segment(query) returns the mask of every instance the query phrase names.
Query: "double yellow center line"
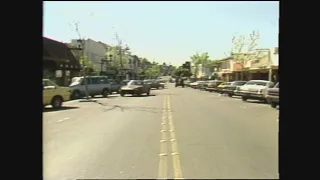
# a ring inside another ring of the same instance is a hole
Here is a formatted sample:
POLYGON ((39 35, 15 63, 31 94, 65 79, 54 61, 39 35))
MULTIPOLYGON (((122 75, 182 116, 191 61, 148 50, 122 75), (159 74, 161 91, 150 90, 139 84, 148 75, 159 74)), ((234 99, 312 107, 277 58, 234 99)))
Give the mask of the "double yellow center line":
POLYGON ((178 148, 177 143, 176 135, 175 134, 175 130, 173 122, 173 118, 171 108, 171 103, 170 96, 166 96, 163 104, 162 117, 161 126, 160 133, 161 131, 160 148, 160 152, 159 156, 160 158, 158 175, 158 179, 168 179, 168 158, 171 157, 173 165, 174 180, 175 179, 183 179, 178 148), (170 154, 167 153, 170 152, 170 154))

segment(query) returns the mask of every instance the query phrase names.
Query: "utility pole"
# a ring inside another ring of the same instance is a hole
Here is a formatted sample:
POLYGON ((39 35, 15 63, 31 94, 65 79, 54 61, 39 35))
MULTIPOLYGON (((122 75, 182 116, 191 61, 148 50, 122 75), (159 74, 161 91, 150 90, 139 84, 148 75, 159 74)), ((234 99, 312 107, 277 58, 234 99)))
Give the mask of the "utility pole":
POLYGON ((75 30, 79 38, 77 41, 78 43, 78 48, 82 50, 81 56, 82 54, 81 60, 82 58, 83 74, 83 79, 85 87, 85 91, 86 99, 87 101, 91 102, 93 101, 89 99, 88 87, 87 74, 86 76, 87 72, 87 66, 85 64, 84 60, 85 56, 84 49, 85 42, 83 38, 82 39, 79 29, 79 25, 78 27, 79 22, 76 22, 75 25, 75 30))
POLYGON ((120 65, 121 69, 120 68, 121 75, 121 77, 123 73, 123 69, 124 67, 122 58, 123 53, 124 53, 129 50, 130 50, 129 47, 126 46, 125 48, 121 47, 124 45, 122 43, 124 42, 119 38, 118 33, 115 33, 115 37, 117 42, 118 53, 120 61, 120 65))

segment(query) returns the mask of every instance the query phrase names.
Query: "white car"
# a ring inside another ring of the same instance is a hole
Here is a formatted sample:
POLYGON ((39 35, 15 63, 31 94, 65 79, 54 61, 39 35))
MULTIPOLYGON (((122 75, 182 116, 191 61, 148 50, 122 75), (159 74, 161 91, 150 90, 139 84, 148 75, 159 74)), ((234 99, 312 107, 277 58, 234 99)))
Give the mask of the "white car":
POLYGON ((199 88, 200 84, 204 84, 206 82, 204 81, 195 81, 197 82, 193 82, 189 84, 190 87, 195 88, 199 88))
POLYGON ((268 88, 274 87, 274 83, 270 81, 262 80, 253 80, 249 81, 245 84, 242 87, 241 85, 237 91, 237 94, 241 96, 243 101, 247 101, 245 100, 250 99, 260 100, 266 102, 267 102, 266 97, 268 88))

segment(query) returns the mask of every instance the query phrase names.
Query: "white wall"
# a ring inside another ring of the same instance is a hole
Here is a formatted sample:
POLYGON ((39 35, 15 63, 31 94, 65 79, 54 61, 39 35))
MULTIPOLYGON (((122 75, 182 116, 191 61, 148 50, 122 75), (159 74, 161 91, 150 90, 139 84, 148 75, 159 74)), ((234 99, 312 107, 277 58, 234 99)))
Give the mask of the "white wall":
POLYGON ((199 64, 199 69, 197 77, 198 78, 205 76, 210 76, 212 73, 211 68, 207 67, 202 66, 204 65, 199 64))
MULTIPOLYGON (((105 58, 106 50, 104 46, 100 43, 91 39, 86 39, 84 45, 84 55, 88 57, 88 60, 92 61, 96 66, 100 67, 101 59, 105 58)), ((71 40, 71 44, 75 46, 77 46, 77 40, 71 40)))
POLYGON ((271 54, 271 59, 272 65, 277 66, 279 65, 279 55, 277 51, 276 53, 276 48, 271 48, 271 52, 270 50, 271 54))

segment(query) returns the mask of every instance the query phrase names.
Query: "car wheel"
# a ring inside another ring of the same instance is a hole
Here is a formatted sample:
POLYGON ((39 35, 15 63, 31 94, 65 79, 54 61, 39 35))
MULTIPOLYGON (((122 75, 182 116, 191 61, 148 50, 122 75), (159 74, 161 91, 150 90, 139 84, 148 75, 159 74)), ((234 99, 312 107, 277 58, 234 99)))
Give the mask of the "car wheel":
POLYGON ((94 99, 95 95, 90 95, 92 99, 93 97, 94 99))
POLYGON ((124 92, 120 92, 120 94, 123 98, 125 95, 125 93, 124 92))
POLYGON ((242 101, 247 101, 247 97, 242 96, 242 101))
POLYGON ((58 96, 55 96, 52 100, 51 104, 54 109, 57 109, 62 107, 62 103, 63 101, 62 97, 58 96))
POLYGON ((104 89, 102 92, 102 96, 105 98, 108 97, 109 93, 109 90, 108 89, 104 89))
POLYGON ((277 103, 271 102, 270 104, 272 108, 275 108, 279 105, 277 103))
POLYGON ((234 96, 230 93, 228 93, 228 96, 230 97, 234 96))
POLYGON ((81 95, 80 91, 77 90, 73 91, 73 92, 71 96, 72 99, 78 99, 82 96, 81 95))

